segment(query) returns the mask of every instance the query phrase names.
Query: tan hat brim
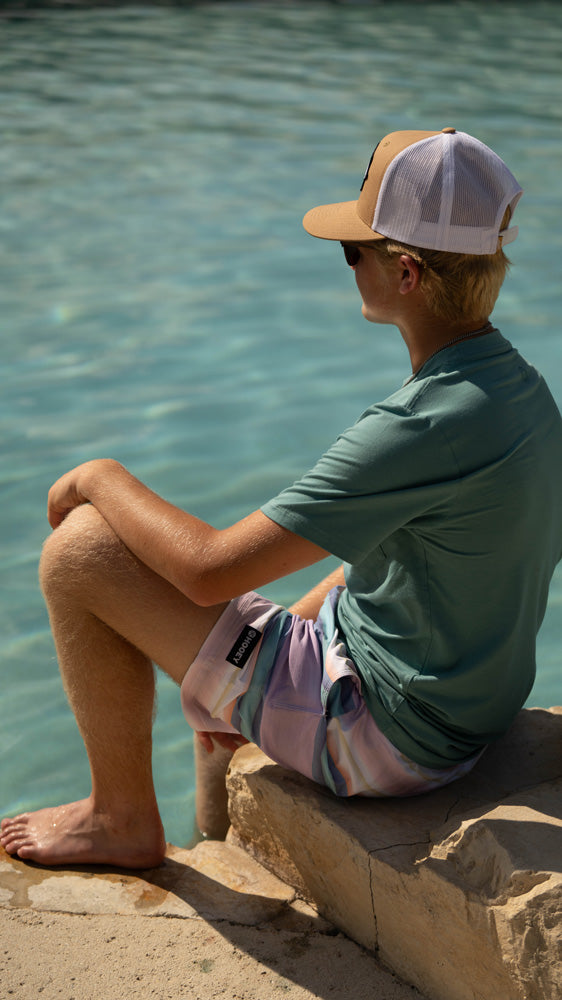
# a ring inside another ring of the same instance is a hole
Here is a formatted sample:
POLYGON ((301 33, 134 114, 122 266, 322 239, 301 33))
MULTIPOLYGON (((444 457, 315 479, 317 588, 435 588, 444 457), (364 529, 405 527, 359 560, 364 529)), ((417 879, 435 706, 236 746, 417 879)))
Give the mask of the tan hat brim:
POLYGON ((357 201, 351 201, 319 206, 308 211, 303 219, 303 225, 306 231, 317 238, 342 241, 361 241, 381 239, 386 238, 373 230, 357 215, 357 201))

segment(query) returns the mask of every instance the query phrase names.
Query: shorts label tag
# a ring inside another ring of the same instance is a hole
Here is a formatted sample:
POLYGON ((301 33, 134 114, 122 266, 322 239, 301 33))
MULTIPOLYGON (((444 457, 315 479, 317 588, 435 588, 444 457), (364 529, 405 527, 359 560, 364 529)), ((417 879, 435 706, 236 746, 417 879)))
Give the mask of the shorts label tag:
POLYGON ((251 626, 245 626, 226 658, 227 661, 235 666, 240 668, 244 666, 249 658, 252 652, 262 636, 262 632, 251 626))

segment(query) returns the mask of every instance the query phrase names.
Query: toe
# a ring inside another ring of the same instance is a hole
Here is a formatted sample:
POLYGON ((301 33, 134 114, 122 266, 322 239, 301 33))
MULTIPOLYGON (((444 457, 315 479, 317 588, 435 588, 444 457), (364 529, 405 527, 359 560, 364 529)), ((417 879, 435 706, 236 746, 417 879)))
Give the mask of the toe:
POLYGON ((5 847, 7 842, 11 840, 16 836, 21 834, 26 829, 26 825, 20 816, 8 820, 4 820, 2 824, 0 837, 0 841, 5 847))
POLYGON ((2 840, 2 845, 7 854, 15 854, 19 848, 20 844, 19 839, 11 837, 13 838, 7 838, 2 840))
POLYGON ((17 853, 21 848, 30 843, 29 831, 26 824, 15 823, 10 827, 4 829, 0 838, 0 842, 8 854, 12 854, 17 853))
POLYGON ((14 852, 19 858, 23 860, 35 857, 36 848, 28 843, 24 843, 19 846, 14 852))

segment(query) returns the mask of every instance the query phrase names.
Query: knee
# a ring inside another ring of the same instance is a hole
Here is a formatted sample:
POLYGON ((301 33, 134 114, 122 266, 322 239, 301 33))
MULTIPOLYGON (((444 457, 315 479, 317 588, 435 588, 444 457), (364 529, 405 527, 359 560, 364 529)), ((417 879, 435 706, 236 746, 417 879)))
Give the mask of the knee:
POLYGON ((64 521, 46 540, 43 547, 39 564, 39 579, 42 591, 47 598, 56 592, 68 592, 75 589, 77 584, 84 584, 100 566, 107 565, 112 547, 118 539, 102 516, 91 505, 83 505, 72 511, 64 521))

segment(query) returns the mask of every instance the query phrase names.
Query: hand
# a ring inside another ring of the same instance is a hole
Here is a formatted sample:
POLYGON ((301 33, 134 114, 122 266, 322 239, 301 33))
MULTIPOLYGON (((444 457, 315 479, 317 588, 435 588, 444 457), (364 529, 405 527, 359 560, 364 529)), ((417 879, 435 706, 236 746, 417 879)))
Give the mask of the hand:
POLYGON ((51 488, 48 495, 48 520, 53 529, 59 526, 68 514, 76 507, 90 502, 89 487, 93 482, 93 478, 107 477, 111 469, 123 468, 117 462, 107 459, 100 459, 81 464, 58 479, 51 488))
POLYGON ((203 732, 197 731, 195 734, 199 742, 208 753, 213 753, 215 742, 224 749, 234 753, 241 746, 250 743, 247 739, 238 734, 234 734, 218 732, 203 732))

